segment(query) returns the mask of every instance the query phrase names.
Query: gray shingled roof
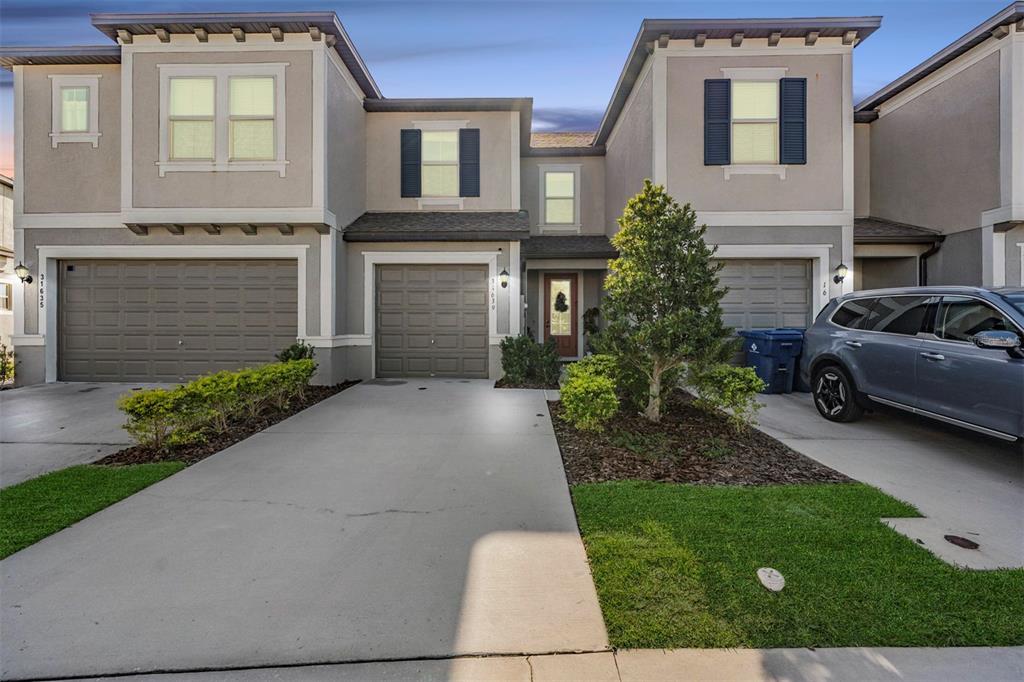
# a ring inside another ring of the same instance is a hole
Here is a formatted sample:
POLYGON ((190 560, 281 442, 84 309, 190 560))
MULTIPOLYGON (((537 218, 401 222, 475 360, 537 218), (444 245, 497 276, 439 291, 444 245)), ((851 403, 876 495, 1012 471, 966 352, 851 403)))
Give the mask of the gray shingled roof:
POLYGON ((526 211, 510 212, 457 212, 434 211, 430 212, 372 212, 364 213, 345 229, 344 236, 345 241, 453 241, 514 240, 527 239, 529 235, 529 218, 526 211))
POLYGON ((944 236, 938 232, 915 226, 873 217, 856 218, 854 222, 854 243, 932 243, 944 240, 944 236))
POLYGON ((595 258, 618 258, 618 253, 606 236, 582 235, 556 236, 543 235, 533 236, 523 244, 523 254, 528 259, 595 258))

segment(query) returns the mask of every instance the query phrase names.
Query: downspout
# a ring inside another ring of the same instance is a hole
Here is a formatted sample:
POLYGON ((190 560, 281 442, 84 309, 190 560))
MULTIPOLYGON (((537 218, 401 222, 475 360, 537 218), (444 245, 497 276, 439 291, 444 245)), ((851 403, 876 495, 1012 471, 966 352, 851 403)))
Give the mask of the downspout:
POLYGON ((927 259, 935 254, 941 249, 942 239, 935 241, 930 248, 919 256, 919 286, 927 286, 928 282, 927 259))

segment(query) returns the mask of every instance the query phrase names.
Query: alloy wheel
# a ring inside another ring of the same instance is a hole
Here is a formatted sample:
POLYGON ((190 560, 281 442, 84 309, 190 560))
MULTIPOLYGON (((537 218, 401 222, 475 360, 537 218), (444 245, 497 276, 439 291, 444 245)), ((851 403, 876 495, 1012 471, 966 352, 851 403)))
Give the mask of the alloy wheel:
POLYGON ((847 389, 838 373, 827 371, 820 374, 815 390, 815 399, 824 413, 834 416, 842 412, 847 403, 847 389))

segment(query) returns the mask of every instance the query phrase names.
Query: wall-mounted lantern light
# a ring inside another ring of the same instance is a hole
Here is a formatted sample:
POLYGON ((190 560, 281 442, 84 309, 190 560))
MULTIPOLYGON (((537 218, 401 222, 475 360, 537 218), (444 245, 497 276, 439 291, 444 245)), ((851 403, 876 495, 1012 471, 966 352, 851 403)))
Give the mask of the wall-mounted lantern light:
POLYGON ((510 276, 508 270, 503 268, 503 269, 499 274, 499 281, 502 288, 507 288, 508 286, 510 276))
POLYGON ((837 285, 844 281, 848 274, 849 270, 847 266, 843 263, 842 263, 836 268, 835 273, 833 280, 837 285))
POLYGON ((15 274, 24 284, 28 284, 32 283, 33 279, 28 268, 20 260, 18 264, 14 269, 15 274))

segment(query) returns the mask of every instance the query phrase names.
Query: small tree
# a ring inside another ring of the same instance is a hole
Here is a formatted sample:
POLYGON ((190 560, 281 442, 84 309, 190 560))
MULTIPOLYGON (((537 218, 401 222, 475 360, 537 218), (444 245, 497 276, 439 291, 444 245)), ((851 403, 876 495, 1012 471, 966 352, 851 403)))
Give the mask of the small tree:
POLYGON ((664 392, 671 388, 665 378, 677 377, 689 367, 703 366, 722 361, 732 352, 731 330, 723 325, 720 301, 727 291, 719 285, 718 274, 723 265, 713 260, 716 248, 708 246, 703 238, 707 227, 696 225, 696 215, 689 204, 681 207, 659 186, 645 180, 643 191, 628 201, 619 223, 621 229, 611 240, 621 256, 609 263, 609 273, 604 284, 607 295, 602 307, 606 322, 601 342, 602 351, 613 353, 623 363, 647 380, 647 397, 644 415, 651 421, 660 422, 664 392))

